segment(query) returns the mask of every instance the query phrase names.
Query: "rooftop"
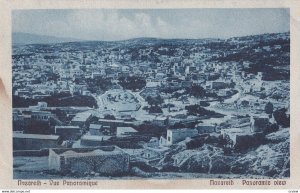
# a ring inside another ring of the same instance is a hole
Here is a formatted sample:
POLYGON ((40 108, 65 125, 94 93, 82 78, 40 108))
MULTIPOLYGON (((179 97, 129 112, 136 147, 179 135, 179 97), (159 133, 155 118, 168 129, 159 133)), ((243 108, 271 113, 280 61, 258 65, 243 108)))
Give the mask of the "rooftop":
MULTIPOLYGON (((107 123, 127 123, 124 120, 110 120, 110 119, 100 119, 98 120, 99 122, 104 122, 104 123, 107 122, 107 123)), ((128 122, 127 122, 128 123, 128 122)), ((130 122, 129 123, 130 123, 130 122)))
POLYGON ((168 129, 168 131, 177 132, 183 132, 191 131, 195 131, 199 132, 195 129, 185 128, 181 128, 177 129, 168 129))
POLYGON ((59 128, 68 129, 80 129, 79 126, 55 126, 55 129, 59 128))
POLYGON ((58 140, 59 136, 55 135, 50 135, 34 134, 29 134, 17 133, 13 133, 13 138, 17 138, 32 139, 37 139, 52 140, 58 140))
POLYGON ((120 133, 137 132, 138 131, 131 127, 117 127, 117 133, 121 134, 120 133))
POLYGON ((72 121, 76 121, 83 122, 87 120, 92 114, 88 112, 82 112, 84 113, 80 113, 76 114, 76 115, 72 120, 72 121))
POLYGON ((97 141, 103 141, 108 140, 113 136, 103 135, 83 135, 81 138, 81 140, 97 141))
POLYGON ((101 129, 102 127, 102 125, 100 124, 90 124, 89 128, 92 129, 101 129))
POLYGON ((50 149, 53 151, 57 154, 59 155, 63 155, 65 157, 78 157, 91 156, 109 154, 117 154, 124 153, 124 151, 116 146, 101 146, 103 147, 91 148, 64 148, 50 149))
MULTIPOLYGON (((33 115, 34 114, 49 114, 50 116, 51 112, 47 111, 31 111, 33 115)), ((37 107, 39 106, 35 106, 33 107, 37 107)))
POLYGON ((204 127, 210 126, 215 127, 213 126, 217 126, 211 123, 199 123, 195 125, 197 126, 195 127, 206 126, 204 127))
POLYGON ((147 147, 143 150, 149 150, 157 152, 164 152, 170 149, 167 147, 154 148, 150 147, 147 147))
POLYGON ((167 119, 167 117, 159 116, 157 118, 156 116, 154 120, 158 120, 163 121, 167 119))
POLYGON ((221 129, 224 131, 231 133, 241 133, 246 134, 250 132, 251 131, 239 128, 231 128, 227 129, 221 129))

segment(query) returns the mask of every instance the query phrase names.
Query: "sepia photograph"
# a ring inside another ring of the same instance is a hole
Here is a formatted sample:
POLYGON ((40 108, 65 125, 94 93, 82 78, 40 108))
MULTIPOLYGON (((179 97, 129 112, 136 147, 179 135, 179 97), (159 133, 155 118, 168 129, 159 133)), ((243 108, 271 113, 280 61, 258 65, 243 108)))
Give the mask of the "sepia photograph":
POLYGON ((102 179, 117 180, 154 179, 290 179, 290 8, 181 8, 179 9, 38 9, 12 10, 11 30, 12 52, 12 116, 13 179, 102 179))

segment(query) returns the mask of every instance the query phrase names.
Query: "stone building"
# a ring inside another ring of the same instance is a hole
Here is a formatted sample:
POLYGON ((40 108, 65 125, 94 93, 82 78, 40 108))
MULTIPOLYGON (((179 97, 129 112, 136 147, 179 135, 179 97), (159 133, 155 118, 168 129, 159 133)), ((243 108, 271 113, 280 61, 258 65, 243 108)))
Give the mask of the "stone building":
POLYGON ((112 136, 96 135, 84 135, 81 137, 80 144, 80 145, 85 146, 100 146, 107 145, 108 143, 108 142, 112 136))
POLYGON ((168 117, 160 116, 156 116, 158 117, 154 117, 156 118, 152 120, 152 124, 159 126, 164 126, 168 124, 168 117))
POLYGON ((192 129, 185 128, 181 129, 168 129, 167 132, 167 140, 166 145, 171 145, 178 142, 185 140, 188 137, 192 137, 198 135, 198 131, 196 129, 192 129))
POLYGON ((199 134, 201 134, 212 133, 216 131, 216 125, 208 124, 200 123, 196 125, 195 128, 196 129, 197 129, 199 134))
POLYGON ((164 156, 164 153, 169 149, 165 147, 166 148, 152 148, 148 147, 146 148, 140 153, 139 158, 141 160, 147 163, 148 164, 156 163, 161 160, 164 156))
POLYGON ((98 122, 98 124, 100 124, 104 127, 110 127, 112 129, 116 129, 118 127, 122 127, 131 126, 132 124, 132 122, 127 122, 123 120, 115 120, 103 119, 99 119, 98 122))
POLYGON ((91 148, 79 148, 49 149, 49 169, 58 171, 63 172, 75 172, 79 174, 91 173, 92 172, 98 173, 104 175, 119 175, 126 174, 129 170, 129 165, 130 159, 129 154, 125 153, 124 151, 116 146, 101 146, 103 147, 91 148))
POLYGON ((55 135, 51 135, 31 134, 26 134, 13 132, 13 150, 39 150, 45 148, 54 148, 59 147, 60 140, 59 136, 55 135))
POLYGON ((43 121, 49 121, 50 118, 53 117, 52 113, 47 111, 32 111, 31 114, 31 118, 32 120, 43 121))
POLYGON ((117 127, 117 131, 116 136, 118 137, 122 137, 127 136, 134 135, 138 133, 137 130, 133 129, 135 128, 129 127, 117 127))
POLYGON ((92 135, 103 135, 102 129, 103 131, 103 126, 100 124, 90 124, 89 129, 89 133, 92 135))
POLYGON ((232 145, 235 145, 237 141, 237 137, 238 138, 241 136, 249 135, 250 134, 249 129, 235 128, 231 128, 227 129, 222 129, 221 132, 221 136, 222 134, 225 139, 227 135, 230 139, 231 139, 233 143, 232 145))
POLYGON ((76 126, 82 127, 87 125, 91 119, 92 118, 92 114, 88 112, 84 112, 80 113, 77 113, 75 117, 71 120, 71 125, 76 126))

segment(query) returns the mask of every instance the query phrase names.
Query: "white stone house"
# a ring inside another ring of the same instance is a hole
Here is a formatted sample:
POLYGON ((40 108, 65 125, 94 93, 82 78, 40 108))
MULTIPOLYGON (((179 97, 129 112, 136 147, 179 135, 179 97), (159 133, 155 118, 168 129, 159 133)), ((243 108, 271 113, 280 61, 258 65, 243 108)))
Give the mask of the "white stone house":
POLYGON ((178 142, 185 140, 188 137, 193 137, 197 135, 198 135, 198 130, 194 129, 185 128, 181 129, 168 129, 167 132, 167 141, 166 145, 171 145, 178 142))

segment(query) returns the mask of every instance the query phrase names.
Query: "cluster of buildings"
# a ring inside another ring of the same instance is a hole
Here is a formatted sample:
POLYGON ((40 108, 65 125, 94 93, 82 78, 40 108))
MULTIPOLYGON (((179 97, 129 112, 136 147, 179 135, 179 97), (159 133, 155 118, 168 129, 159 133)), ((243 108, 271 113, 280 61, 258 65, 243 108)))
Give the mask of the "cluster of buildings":
MULTIPOLYGON (((49 96, 54 93, 65 93, 85 95, 92 95, 85 80, 89 78, 93 79, 100 77, 108 79, 112 82, 116 82, 120 77, 133 76, 144 77, 147 83, 146 87, 154 88, 159 87, 181 88, 189 87, 193 84, 203 85, 207 88, 213 89, 226 88, 229 83, 239 80, 243 75, 240 70, 245 64, 238 62, 222 62, 210 61, 210 59, 226 55, 226 54, 235 52, 235 50, 215 50, 208 48, 206 44, 213 43, 220 43, 222 40, 210 40, 213 42, 204 42, 183 46, 179 46, 176 48, 153 45, 140 50, 138 57, 134 57, 131 49, 125 46, 117 45, 104 47, 95 45, 88 45, 83 49, 76 49, 75 45, 51 45, 57 51, 49 52, 38 52, 30 46, 18 47, 14 47, 13 62, 13 94, 18 96, 39 99, 49 96), (115 46, 120 46, 116 52, 115 46)), ((242 48, 235 48, 237 50, 242 48)))
MULTIPOLYGON (((255 74, 245 73, 244 68, 250 65, 248 61, 240 62, 219 62, 213 59, 236 53, 239 49, 250 48, 253 42, 234 39, 230 39, 225 42, 235 46, 231 49, 213 49, 208 46, 213 43, 219 43, 224 40, 205 40, 181 46, 149 45, 135 53, 132 47, 117 43, 105 46, 96 44, 90 44, 77 48, 77 43, 49 45, 52 51, 40 51, 33 45, 22 45, 13 47, 13 95, 23 99, 30 99, 38 104, 25 107, 14 107, 13 112, 13 149, 17 152, 38 151, 42 149, 49 149, 49 168, 61 172, 98 173, 112 175, 129 172, 131 162, 143 162, 147 164, 154 165, 164 158, 165 153, 170 151, 174 145, 206 134, 216 136, 230 137, 233 147, 243 137, 257 133, 262 133, 274 120, 268 116, 264 117, 260 107, 258 116, 250 112, 245 112, 250 119, 247 123, 241 126, 226 128, 221 127, 220 122, 203 123, 198 116, 189 116, 185 107, 189 105, 199 105, 204 100, 183 94, 186 99, 173 97, 161 91, 165 89, 178 91, 179 95, 193 86, 200 86, 212 95, 204 98, 209 105, 231 97, 234 89, 237 98, 225 104, 236 104, 240 97, 247 97, 255 92, 260 92, 268 87, 268 83, 262 80, 262 72, 255 74), (75 95, 92 97, 97 101, 99 108, 72 106, 49 106, 43 99, 56 96, 58 100, 75 95), (145 80, 145 87, 138 91, 124 91, 118 83, 119 77, 135 76, 145 80), (150 113, 142 108, 148 105, 145 99, 153 93, 161 94, 164 101, 160 106, 173 104, 173 107, 164 108, 161 113, 150 113), (97 80, 97 78, 108 80, 113 86, 107 92, 99 87, 97 92, 91 89, 89 83, 97 80), (148 125, 146 129, 140 128, 143 124, 148 125), (173 127, 176 123, 182 126, 173 127), (194 123, 193 127, 187 124, 194 123), (63 93, 63 96, 56 95, 63 93)), ((230 119, 233 113, 223 115, 230 119)), ((255 98, 255 101, 261 108, 262 104, 255 98)))

